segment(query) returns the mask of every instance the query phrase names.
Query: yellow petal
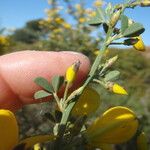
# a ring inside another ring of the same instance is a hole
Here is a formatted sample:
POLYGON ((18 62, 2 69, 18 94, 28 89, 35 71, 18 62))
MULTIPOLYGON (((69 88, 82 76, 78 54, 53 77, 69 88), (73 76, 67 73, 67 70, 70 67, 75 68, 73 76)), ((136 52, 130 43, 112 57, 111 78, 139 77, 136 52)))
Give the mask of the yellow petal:
POLYGON ((103 143, 113 144, 117 144, 125 142, 132 138, 135 133, 136 133, 138 126, 138 120, 137 120, 135 115, 134 112, 129 109, 125 107, 119 106, 118 106, 107 110, 101 117, 97 118, 93 124, 88 128, 86 133, 85 134, 89 140, 92 144, 103 143))
POLYGON ((14 115, 11 111, 7 110, 2 110, 1 108, 0 113, 0 150, 9 150, 13 149, 13 148, 18 142, 18 127, 16 119, 14 115))
POLYGON ((38 135, 36 136, 30 137, 25 139, 21 141, 18 145, 25 144, 25 149, 31 148, 32 146, 38 143, 40 143, 54 140, 55 138, 55 136, 53 135, 38 135))
POLYGON ((41 150, 40 144, 38 143, 36 144, 35 144, 33 149, 36 150, 41 150))
POLYGON ((145 51, 145 46, 141 36, 139 36, 135 38, 139 39, 137 40, 139 41, 132 46, 137 50, 141 51, 145 51))
POLYGON ((117 94, 119 94, 128 95, 127 91, 121 86, 120 85, 115 83, 114 85, 113 83, 112 91, 117 94))
POLYGON ((93 113, 97 110, 100 105, 100 97, 98 93, 93 89, 91 87, 87 87, 83 92, 75 106, 72 111, 72 115, 77 116, 85 115, 89 115, 93 113))
POLYGON ((80 61, 78 61, 76 62, 69 67, 66 72, 66 80, 68 83, 72 83, 75 79, 76 75, 80 65, 80 61))
POLYGON ((148 141, 146 136, 144 132, 142 132, 137 138, 137 150, 148 150, 148 141))

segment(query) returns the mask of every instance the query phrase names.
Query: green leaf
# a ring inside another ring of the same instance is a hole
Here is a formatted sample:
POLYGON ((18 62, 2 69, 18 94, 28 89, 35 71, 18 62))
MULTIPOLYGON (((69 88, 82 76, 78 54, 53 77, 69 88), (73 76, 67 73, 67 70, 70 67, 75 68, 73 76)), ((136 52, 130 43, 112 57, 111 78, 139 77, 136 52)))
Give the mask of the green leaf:
POLYGON ((111 17, 114 10, 114 8, 111 3, 108 3, 107 7, 106 7, 105 12, 107 15, 109 19, 111 17))
POLYGON ((145 29, 144 28, 142 24, 138 23, 134 23, 131 25, 124 31, 123 36, 126 37, 133 37, 138 36, 142 33, 143 33, 145 29))
POLYGON ((103 23, 103 28, 106 34, 108 32, 108 28, 109 28, 107 24, 105 23, 103 23))
POLYGON ((55 92, 57 92, 64 82, 64 77, 62 76, 54 76, 52 79, 52 85, 55 92))
POLYGON ((112 71, 111 71, 107 74, 106 74, 104 79, 106 82, 109 81, 113 81, 119 78, 120 72, 116 70, 112 71))
POLYGON ((89 22, 88 20, 88 24, 95 26, 99 25, 106 22, 105 19, 106 15, 103 9, 102 8, 98 8, 96 11, 96 16, 91 18, 89 22))
POLYGON ((37 77, 34 81, 34 82, 45 90, 51 93, 53 92, 52 88, 50 84, 45 78, 41 77, 37 77))
POLYGON ((124 33, 124 32, 128 27, 128 17, 124 15, 122 15, 121 18, 121 32, 124 33))
POLYGON ((34 98, 37 99, 39 99, 47 97, 51 95, 51 94, 43 90, 39 90, 41 91, 37 91, 34 95, 34 98))

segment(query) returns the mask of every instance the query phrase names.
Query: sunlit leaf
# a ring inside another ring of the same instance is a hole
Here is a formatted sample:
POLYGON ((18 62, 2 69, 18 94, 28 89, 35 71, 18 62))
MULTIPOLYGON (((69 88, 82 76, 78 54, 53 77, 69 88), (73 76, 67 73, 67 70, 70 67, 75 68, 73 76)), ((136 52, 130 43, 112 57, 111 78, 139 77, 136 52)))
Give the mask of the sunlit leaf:
POLYGON ((105 17, 105 12, 104 11, 101 7, 96 10, 96 14, 94 18, 93 16, 90 20, 89 22, 88 20, 88 24, 95 26, 99 25, 106 22, 105 19, 106 15, 105 17))
POLYGON ((122 15, 121 18, 121 32, 124 33, 124 32, 128 27, 128 17, 124 15, 122 15))
POLYGON ((144 28, 142 24, 138 23, 134 23, 131 25, 124 31, 123 36, 126 37, 134 37, 139 35, 144 32, 145 29, 144 28))

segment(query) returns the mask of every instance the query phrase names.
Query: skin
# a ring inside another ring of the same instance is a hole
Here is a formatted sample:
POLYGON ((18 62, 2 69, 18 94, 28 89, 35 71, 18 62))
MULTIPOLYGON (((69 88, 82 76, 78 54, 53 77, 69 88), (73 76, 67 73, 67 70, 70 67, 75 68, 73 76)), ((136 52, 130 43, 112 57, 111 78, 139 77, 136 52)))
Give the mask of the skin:
POLYGON ((8 109, 12 111, 15 111, 27 104, 35 103, 40 102, 33 98, 34 93, 41 88, 33 82, 34 79, 39 76, 46 78, 49 82, 51 80, 53 76, 58 75, 63 75, 65 76, 66 69, 76 61, 79 60, 81 61, 81 65, 77 75, 76 80, 73 86, 73 89, 77 87, 83 82, 89 71, 90 65, 89 59, 85 56, 79 53, 71 52, 56 52, 26 51, 22 51, 20 52, 16 52, 1 56, 0 57, 0 109, 8 109))

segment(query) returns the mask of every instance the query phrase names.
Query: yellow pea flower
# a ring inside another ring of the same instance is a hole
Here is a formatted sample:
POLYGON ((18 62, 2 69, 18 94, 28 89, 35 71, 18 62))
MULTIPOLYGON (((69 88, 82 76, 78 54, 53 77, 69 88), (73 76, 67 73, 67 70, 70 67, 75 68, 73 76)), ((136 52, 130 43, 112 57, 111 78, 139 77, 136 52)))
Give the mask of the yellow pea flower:
POLYGON ((80 61, 78 61, 74 63, 67 69, 66 74, 66 79, 67 83, 71 84, 71 82, 72 84, 75 79, 77 72, 79 69, 80 65, 80 61))
POLYGON ((14 115, 11 111, 7 110, 0 109, 0 150, 11 150, 18 146, 23 145, 23 150, 27 150, 28 149, 37 143, 52 140, 55 138, 54 135, 41 135, 35 136, 28 138, 25 139, 21 141, 19 141, 19 134, 18 127, 16 119, 14 115))
POLYGON ((119 84, 115 83, 109 82, 107 86, 110 91, 112 91, 112 92, 117 94, 128 95, 127 91, 121 86, 119 84))
POLYGON ((5 110, 1 109, 0 112, 0 150, 9 150, 13 149, 13 148, 18 142, 19 136, 18 131, 18 127, 14 114, 8 110, 5 110))
POLYGON ((99 108, 100 104, 101 100, 100 102, 100 97, 98 93, 93 89, 90 87, 86 87, 86 88, 83 92, 79 99, 78 100, 78 101, 74 107, 72 111, 72 115, 75 116, 89 115, 93 113, 99 108))
POLYGON ((69 29, 71 29, 71 25, 67 23, 65 23, 63 24, 64 28, 69 29))
POLYGON ((142 132, 137 138, 137 150, 148 150, 148 143, 147 138, 144 132, 142 132))
POLYGON ((55 18, 55 22, 59 24, 63 23, 65 21, 63 19, 58 17, 59 18, 55 18))
POLYGON ((112 88, 112 91, 115 93, 119 94, 128 95, 127 91, 121 86, 120 85, 115 83, 112 88))
POLYGON ((125 107, 120 106, 116 106, 109 109, 101 116, 95 120, 92 124, 87 130, 84 134, 87 139, 91 145, 94 145, 98 147, 100 143, 103 144, 118 144, 123 143, 131 139, 135 134, 137 130, 138 126, 138 121, 133 111, 125 107))
POLYGON ((133 46, 136 50, 141 51, 145 51, 146 50, 145 47, 144 43, 141 36, 137 36, 139 37, 135 37, 138 39, 137 44, 136 42, 133 46))

